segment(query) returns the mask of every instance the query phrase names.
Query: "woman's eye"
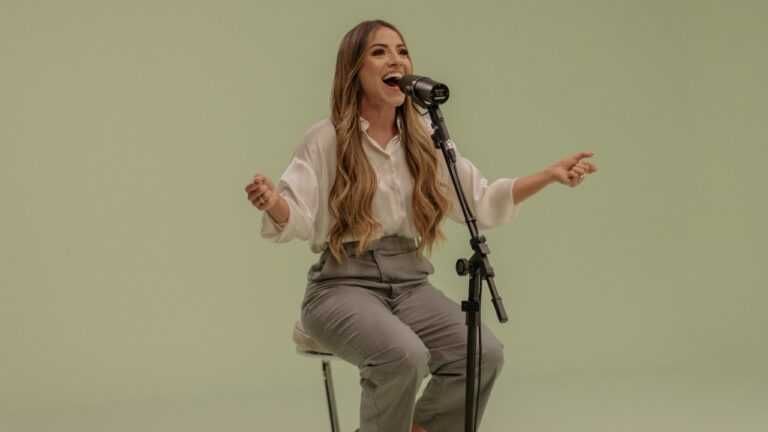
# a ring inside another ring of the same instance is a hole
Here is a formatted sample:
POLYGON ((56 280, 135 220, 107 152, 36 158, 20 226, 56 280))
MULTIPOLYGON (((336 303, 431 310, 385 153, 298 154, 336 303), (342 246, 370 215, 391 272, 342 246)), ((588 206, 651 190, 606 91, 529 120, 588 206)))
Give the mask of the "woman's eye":
POLYGON ((400 55, 404 56, 408 56, 409 54, 408 50, 401 50, 400 53, 400 55))
POLYGON ((382 49, 375 49, 372 53, 372 55, 376 55, 376 56, 384 54, 384 50, 382 49))

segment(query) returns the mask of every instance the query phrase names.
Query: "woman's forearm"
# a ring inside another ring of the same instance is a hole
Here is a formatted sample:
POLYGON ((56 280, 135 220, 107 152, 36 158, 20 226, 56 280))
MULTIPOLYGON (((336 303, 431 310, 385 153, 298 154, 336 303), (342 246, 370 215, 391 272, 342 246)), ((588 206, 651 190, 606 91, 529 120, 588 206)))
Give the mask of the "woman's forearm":
POLYGON ((512 191, 514 203, 518 204, 536 193, 551 183, 556 181, 556 178, 550 169, 545 169, 534 174, 518 178, 515 182, 512 191))
POLYGON ((267 211, 269 215, 273 220, 279 224, 283 225, 288 221, 289 217, 290 210, 287 201, 283 197, 276 193, 277 202, 270 208, 267 211))

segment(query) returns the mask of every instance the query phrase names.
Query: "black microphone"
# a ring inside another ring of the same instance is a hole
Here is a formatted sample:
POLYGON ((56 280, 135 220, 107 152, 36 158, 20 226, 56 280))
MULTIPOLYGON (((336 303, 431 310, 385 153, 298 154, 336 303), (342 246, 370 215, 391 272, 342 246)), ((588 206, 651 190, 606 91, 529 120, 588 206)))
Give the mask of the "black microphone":
POLYGON ((416 103, 425 108, 430 106, 443 104, 449 99, 449 88, 444 84, 434 81, 427 77, 412 75, 405 75, 398 81, 398 85, 402 92, 412 97, 416 103))

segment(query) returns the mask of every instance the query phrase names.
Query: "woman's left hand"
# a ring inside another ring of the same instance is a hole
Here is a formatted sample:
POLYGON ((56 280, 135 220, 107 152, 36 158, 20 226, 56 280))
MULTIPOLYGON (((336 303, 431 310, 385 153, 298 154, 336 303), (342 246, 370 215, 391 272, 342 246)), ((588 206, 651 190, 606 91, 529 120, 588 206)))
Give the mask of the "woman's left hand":
POLYGON ((586 176, 597 171, 597 166, 586 160, 594 155, 592 152, 580 152, 559 161, 548 168, 552 176, 560 183, 571 187, 575 187, 583 182, 586 176))

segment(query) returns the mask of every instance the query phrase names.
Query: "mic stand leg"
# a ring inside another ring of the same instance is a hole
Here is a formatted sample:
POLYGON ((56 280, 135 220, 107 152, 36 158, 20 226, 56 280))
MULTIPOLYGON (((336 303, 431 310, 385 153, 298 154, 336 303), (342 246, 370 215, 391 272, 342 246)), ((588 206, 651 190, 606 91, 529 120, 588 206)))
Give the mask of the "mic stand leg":
MULTIPOLYGON (((476 430, 477 426, 477 406, 475 403, 479 389, 478 363, 481 359, 478 353, 478 337, 480 329, 481 318, 480 301, 482 286, 482 279, 477 275, 475 270, 470 278, 469 283, 468 296, 468 300, 462 302, 461 307, 466 315, 467 337, 466 378, 465 401, 465 431, 472 432, 476 430)), ((458 268, 467 264, 471 269, 472 265, 465 259, 460 259, 457 263, 457 272, 461 275, 465 275, 458 268)))

